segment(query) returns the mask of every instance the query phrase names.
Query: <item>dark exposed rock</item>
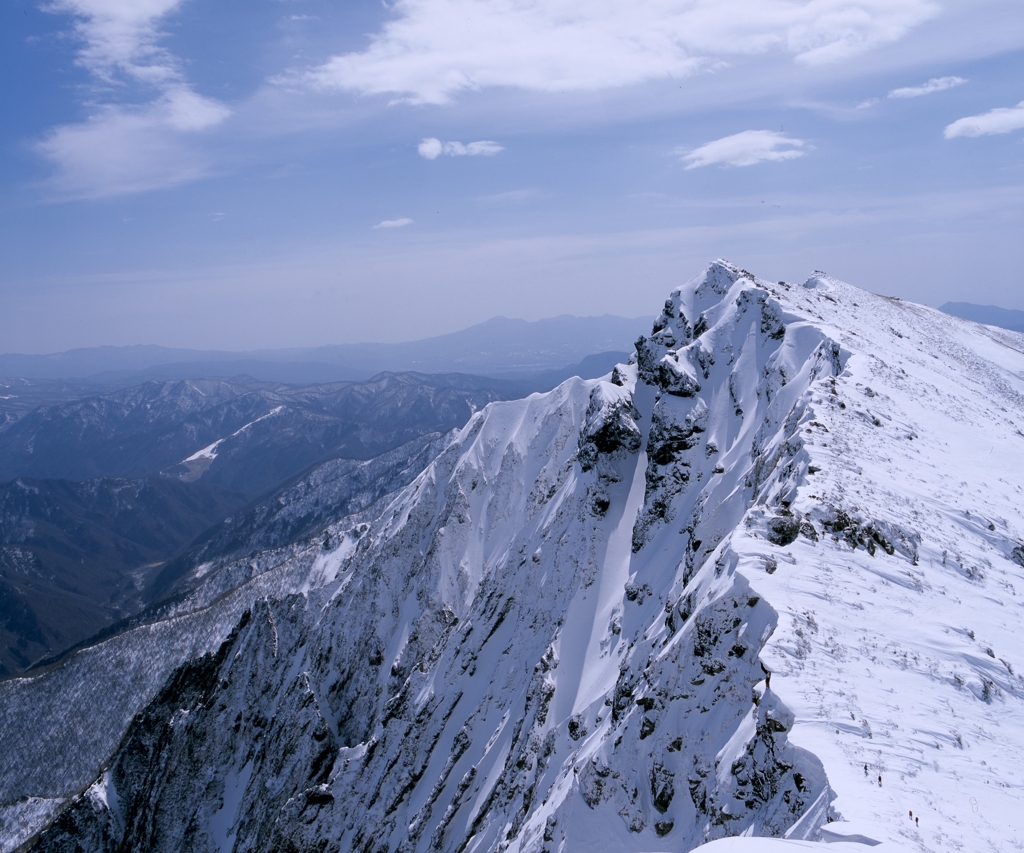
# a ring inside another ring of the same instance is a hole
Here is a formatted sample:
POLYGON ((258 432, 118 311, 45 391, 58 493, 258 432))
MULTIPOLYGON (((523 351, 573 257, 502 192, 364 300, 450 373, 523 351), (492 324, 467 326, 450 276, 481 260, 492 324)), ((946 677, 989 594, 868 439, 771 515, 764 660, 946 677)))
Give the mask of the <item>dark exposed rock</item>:
POLYGON ((673 782, 674 774, 661 764, 655 764, 651 771, 650 780, 652 803, 657 811, 663 814, 667 811, 674 797, 675 791, 673 782))
POLYGON ((867 521, 856 519, 843 510, 833 508, 822 523, 824 529, 832 533, 835 538, 845 540, 851 548, 864 547, 872 557, 879 548, 890 557, 898 552, 917 565, 920 540, 919 535, 890 522, 877 520, 867 521))
POLYGON ((696 374, 687 359, 687 351, 673 352, 666 353, 666 348, 661 341, 641 337, 636 344, 639 375, 647 384, 655 386, 672 395, 682 397, 691 397, 700 392, 701 386, 697 379, 696 374))
POLYGON ((595 466, 600 456, 609 456, 620 451, 626 454, 638 453, 642 443, 642 436, 635 419, 640 416, 628 399, 605 399, 601 387, 597 387, 592 394, 586 417, 586 424, 580 434, 578 456, 582 470, 589 470, 595 466))
POLYGON ((800 521, 793 517, 780 516, 772 519, 768 526, 768 539, 773 544, 782 547, 792 544, 797 538, 801 531, 800 521))
POLYGON ((799 533, 814 542, 818 542, 818 534, 813 524, 805 520, 800 522, 799 533))
POLYGON ((582 717, 579 715, 575 715, 568 721, 568 732, 570 737, 573 741, 577 741, 586 736, 588 732, 582 717))

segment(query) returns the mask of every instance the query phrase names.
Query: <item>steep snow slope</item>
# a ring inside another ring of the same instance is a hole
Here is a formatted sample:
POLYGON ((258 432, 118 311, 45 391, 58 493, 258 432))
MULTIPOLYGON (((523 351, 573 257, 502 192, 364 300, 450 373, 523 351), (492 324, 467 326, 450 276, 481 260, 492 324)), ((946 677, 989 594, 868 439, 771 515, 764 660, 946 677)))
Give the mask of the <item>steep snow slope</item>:
POLYGON ((131 725, 118 751, 35 846, 41 850, 685 850, 725 836, 771 836, 789 841, 734 839, 717 846, 724 851, 805 850, 805 840, 839 842, 837 849, 1012 850, 1024 847, 1019 795, 1024 747, 1024 685, 1019 641, 1024 525, 1019 508, 1024 474, 1024 338, 862 291, 817 274, 802 286, 767 283, 720 261, 670 296, 650 338, 605 381, 571 380, 548 394, 489 406, 373 523, 330 555, 305 592, 254 605, 221 649, 183 666, 131 725))

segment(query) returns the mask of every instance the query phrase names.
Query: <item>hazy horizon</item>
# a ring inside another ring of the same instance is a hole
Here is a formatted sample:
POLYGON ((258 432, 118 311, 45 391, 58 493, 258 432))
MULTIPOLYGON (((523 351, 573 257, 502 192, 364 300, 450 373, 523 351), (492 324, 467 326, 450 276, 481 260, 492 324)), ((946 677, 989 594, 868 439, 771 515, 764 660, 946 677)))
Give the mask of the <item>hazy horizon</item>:
POLYGON ((251 356, 263 354, 292 352, 310 354, 316 351, 335 348, 386 347, 409 345, 451 337, 501 323, 528 324, 527 328, 560 321, 621 321, 625 323, 652 322, 656 314, 628 316, 606 314, 598 315, 573 315, 563 314, 529 320, 522 318, 497 315, 448 332, 430 333, 412 339, 333 341, 303 346, 269 347, 254 347, 250 349, 222 349, 210 347, 185 347, 167 346, 156 343, 114 344, 99 344, 83 347, 72 347, 65 350, 29 352, 0 351, 0 356, 20 355, 35 356, 61 355, 79 351, 89 351, 109 349, 157 349, 172 352, 218 355, 244 355, 251 356))
POLYGON ((141 6, 121 0, 18 1, 1 10, 5 88, 0 215, 0 350, 24 353, 138 344, 236 351, 352 342, 400 342, 452 332, 500 315, 536 319, 564 314, 629 316, 659 306, 669 292, 721 256, 767 279, 801 281, 817 268, 862 288, 933 305, 959 300, 1023 309, 1024 219, 1024 7, 1009 0, 876 0, 639 2, 631 6, 564 0, 544 7, 487 0, 279 1, 241 6, 165 0, 141 6))

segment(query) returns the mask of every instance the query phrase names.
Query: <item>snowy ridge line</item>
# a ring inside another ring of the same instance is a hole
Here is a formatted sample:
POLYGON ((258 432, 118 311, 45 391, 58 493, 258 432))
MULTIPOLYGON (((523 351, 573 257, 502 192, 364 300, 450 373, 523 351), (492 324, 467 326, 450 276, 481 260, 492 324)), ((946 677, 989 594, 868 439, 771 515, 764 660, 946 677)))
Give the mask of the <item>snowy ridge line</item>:
POLYGON ((1024 662, 1018 659, 1024 528, 1019 509, 1024 479, 1024 357, 986 329, 814 274, 803 286, 766 282, 721 260, 671 294, 650 337, 638 340, 636 356, 604 380, 570 380, 550 393, 488 406, 359 536, 323 555, 338 562, 307 593, 256 601, 219 656, 191 659, 133 721, 106 774, 44 833, 34 850, 218 848, 229 839, 235 850, 321 849, 372 851, 649 851, 661 849, 798 850, 820 840, 893 850, 1024 849, 1015 803, 1024 756, 1024 662))

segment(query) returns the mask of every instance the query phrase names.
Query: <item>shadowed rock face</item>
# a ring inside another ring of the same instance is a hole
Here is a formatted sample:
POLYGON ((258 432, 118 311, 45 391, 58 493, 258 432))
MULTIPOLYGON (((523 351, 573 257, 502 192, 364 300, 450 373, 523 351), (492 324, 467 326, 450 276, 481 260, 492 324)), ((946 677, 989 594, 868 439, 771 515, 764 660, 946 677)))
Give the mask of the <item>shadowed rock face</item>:
MULTIPOLYGON (((330 850, 389 851, 681 849, 728 836, 821 837, 900 838, 907 818, 892 811, 891 797, 932 797, 950 807, 927 812, 947 837, 967 841, 950 805, 960 779, 984 765, 994 800, 1010 809, 1010 778, 1023 751, 1016 721, 1022 718, 1024 687, 1010 658, 1015 620, 991 592, 1012 601, 1019 536, 1010 515, 1014 494, 977 459, 954 492, 931 480, 926 495, 906 485, 924 447, 938 469, 956 463, 942 443, 957 441, 953 418, 932 429, 916 407, 940 370, 966 370, 1024 424, 1024 396, 1010 373, 959 344, 953 356, 939 344, 965 328, 926 309, 897 305, 817 275, 801 288, 769 284, 721 261, 674 293, 636 357, 606 380, 571 380, 549 394, 491 405, 373 520, 302 564, 307 589, 253 605, 220 652, 185 665, 139 716, 102 774, 35 843, 38 850, 330 850), (921 741, 942 714, 962 745, 941 753, 952 769, 920 764, 921 741), (970 617, 995 639, 978 654, 976 632, 954 627, 970 617), (922 356, 902 343, 912 328, 937 355, 922 356), (967 487, 974 498, 970 514, 950 509, 967 487), (914 610, 922 616, 905 630, 895 613, 914 610)), ((938 418, 970 417, 969 398, 948 396, 938 418)), ((980 822, 969 827, 997 850, 1007 830, 980 822)))

